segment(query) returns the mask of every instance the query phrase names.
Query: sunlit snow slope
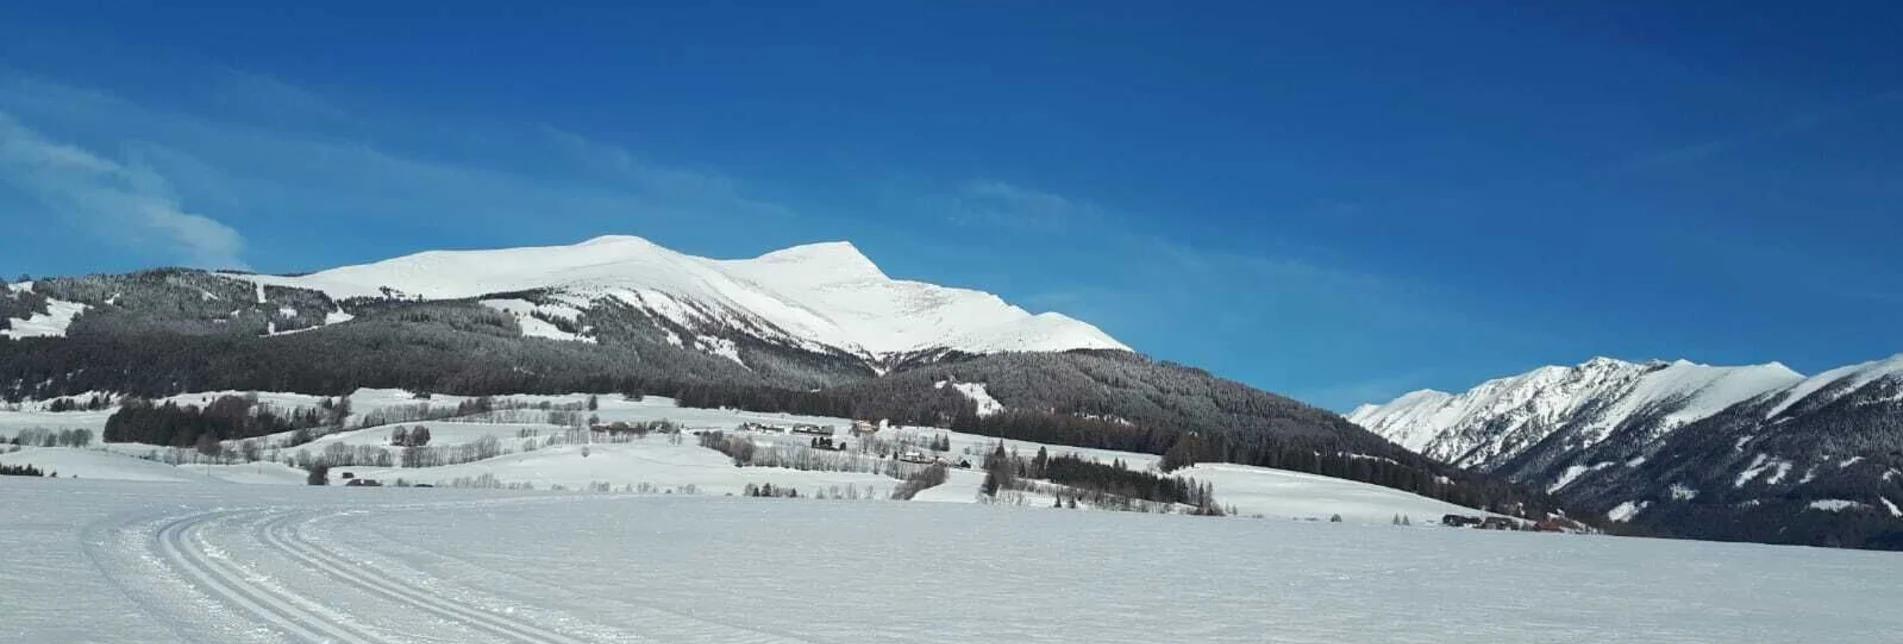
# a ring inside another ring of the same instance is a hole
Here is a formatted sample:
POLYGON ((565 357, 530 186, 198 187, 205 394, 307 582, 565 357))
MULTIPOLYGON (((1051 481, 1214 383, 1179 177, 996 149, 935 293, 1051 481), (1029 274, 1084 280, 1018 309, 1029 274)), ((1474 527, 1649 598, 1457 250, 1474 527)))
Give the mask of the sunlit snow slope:
POLYGON ((237 276, 264 284, 314 289, 338 297, 456 299, 526 291, 547 291, 579 305, 611 299, 689 328, 704 328, 711 323, 770 341, 810 349, 835 349, 870 358, 944 349, 977 353, 1128 348, 1092 325, 1055 313, 1032 314, 988 293, 890 278, 848 242, 802 245, 750 259, 716 260, 686 255, 633 236, 606 236, 574 245, 487 250, 426 252, 365 265, 343 267, 302 276, 237 276))

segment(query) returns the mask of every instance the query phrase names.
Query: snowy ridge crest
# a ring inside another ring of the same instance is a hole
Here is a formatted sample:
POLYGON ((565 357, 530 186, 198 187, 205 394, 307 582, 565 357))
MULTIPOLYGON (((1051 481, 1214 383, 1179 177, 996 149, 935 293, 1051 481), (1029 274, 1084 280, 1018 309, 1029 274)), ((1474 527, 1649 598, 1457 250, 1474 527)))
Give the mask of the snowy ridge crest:
POLYGON ((739 332, 778 344, 816 351, 838 351, 871 359, 943 349, 982 354, 1013 351, 1050 352, 1078 349, 1130 349, 1092 325, 1057 313, 1032 314, 989 293, 891 278, 848 241, 799 245, 748 259, 718 260, 683 254, 634 236, 604 236, 573 245, 482 250, 430 251, 363 265, 341 267, 301 276, 229 275, 261 284, 317 290, 333 298, 465 299, 531 291, 548 293, 580 310, 608 299, 697 332, 739 332))
POLYGON ((1488 381, 1460 395, 1428 391, 1412 392, 1384 405, 1365 405, 1351 413, 1348 419, 1410 450, 1460 466, 1484 468, 1511 459, 1559 432, 1572 449, 1589 447, 1622 430, 1647 431, 1655 438, 1744 402, 1802 383, 1803 376, 1779 363, 1738 367, 1717 367, 1684 361, 1636 363, 1601 357, 1572 367, 1549 366, 1511 377, 1488 381))

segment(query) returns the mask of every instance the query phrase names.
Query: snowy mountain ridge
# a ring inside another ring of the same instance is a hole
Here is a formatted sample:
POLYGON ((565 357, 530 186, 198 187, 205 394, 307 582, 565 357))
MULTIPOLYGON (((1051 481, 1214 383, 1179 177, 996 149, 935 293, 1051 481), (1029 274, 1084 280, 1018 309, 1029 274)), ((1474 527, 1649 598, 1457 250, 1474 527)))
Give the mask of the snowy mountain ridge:
MULTIPOLYGON (((634 236, 604 236, 573 245, 461 251, 429 251, 367 264, 342 267, 299 276, 226 275, 261 285, 316 290, 336 300, 369 298, 437 300, 475 298, 509 293, 540 292, 559 302, 543 314, 572 319, 577 311, 604 304, 630 307, 673 326, 699 333, 737 332, 769 342, 815 351, 839 351, 875 362, 904 355, 947 350, 981 354, 1011 351, 1050 352, 1077 349, 1130 349, 1090 324, 1056 313, 1032 314, 989 293, 890 278, 848 241, 795 246, 749 259, 719 260, 683 254, 634 236)), ((686 337, 683 342, 715 344, 686 337)))
POLYGON ((1684 361, 1638 363, 1600 357, 1572 367, 1548 366, 1515 376, 1491 380, 1459 395, 1429 390, 1413 392, 1384 405, 1365 405, 1350 413, 1348 419, 1408 449, 1455 465, 1485 469, 1516 457, 1559 433, 1572 448, 1591 447, 1622 429, 1642 429, 1655 438, 1744 401, 1797 385, 1804 376, 1779 363, 1738 367, 1717 367, 1684 361))
POLYGON ((1440 460, 1546 490, 1575 508, 1622 523, 1637 523, 1678 536, 1837 546, 1898 548, 1903 541, 1903 467, 1903 354, 1805 377, 1779 364, 1717 368, 1683 361, 1635 363, 1600 358, 1574 367, 1544 367, 1521 375, 1489 381, 1465 393, 1413 392, 1384 405, 1362 406, 1349 419, 1407 448, 1440 460))

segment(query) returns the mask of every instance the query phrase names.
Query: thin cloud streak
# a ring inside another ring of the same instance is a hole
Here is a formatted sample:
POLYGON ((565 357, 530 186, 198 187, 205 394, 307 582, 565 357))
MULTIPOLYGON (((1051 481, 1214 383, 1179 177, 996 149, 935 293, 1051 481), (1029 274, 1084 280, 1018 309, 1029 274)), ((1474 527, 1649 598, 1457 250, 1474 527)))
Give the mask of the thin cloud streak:
MULTIPOLYGON (((148 235, 184 244, 193 265, 238 266, 242 245, 233 226, 269 242, 259 251, 281 260, 304 241, 279 235, 286 221, 323 220, 330 231, 387 227, 469 241, 528 232, 532 241, 559 241, 567 228, 654 235, 708 220, 726 220, 739 227, 798 218, 792 209, 744 193, 745 185, 721 174, 673 167, 646 160, 628 149, 547 126, 454 120, 440 115, 420 120, 397 109, 355 104, 348 111, 326 97, 264 76, 230 72, 215 75, 217 109, 203 110, 156 104, 105 92, 16 76, 0 76, 0 109, 35 128, 15 127, 12 139, 52 142, 68 131, 96 145, 121 149, 128 160, 118 161, 66 144, 98 167, 83 176, 71 169, 57 176, 15 177, 12 183, 35 196, 50 211, 66 212, 85 193, 90 212, 144 213, 148 235), (97 194, 104 179, 116 179, 120 202, 138 194, 149 206, 105 204, 97 194), (220 212, 218 220, 180 210, 180 200, 220 212), (564 226, 524 226, 537 218, 564 226)), ((60 146, 23 145, 12 174, 37 166, 26 158, 59 153, 60 146)))
POLYGON ((1053 193, 1034 189, 995 179, 981 179, 967 182, 950 194, 940 197, 946 220, 954 225, 969 226, 986 226, 1033 230, 1053 230, 1101 219, 1102 211, 1095 206, 1053 193))
POLYGON ((0 112, 0 180, 19 188, 98 235, 134 245, 156 245, 191 265, 208 268, 247 268, 241 257, 245 242, 236 230, 207 216, 184 211, 167 180, 150 168, 111 160, 73 145, 51 140, 5 112, 0 112))

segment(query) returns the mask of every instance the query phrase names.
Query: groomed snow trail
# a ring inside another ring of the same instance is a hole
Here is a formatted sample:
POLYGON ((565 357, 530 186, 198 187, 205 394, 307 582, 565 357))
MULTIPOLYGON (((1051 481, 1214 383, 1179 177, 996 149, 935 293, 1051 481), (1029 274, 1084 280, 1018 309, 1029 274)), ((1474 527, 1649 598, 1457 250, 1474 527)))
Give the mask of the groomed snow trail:
POLYGON ((354 644, 368 644, 379 641, 377 637, 361 633, 352 625, 323 610, 320 603, 304 597, 270 590, 224 556, 222 551, 199 539, 207 526, 216 526, 233 515, 222 511, 186 515, 163 524, 154 536, 154 542, 161 556, 171 568, 192 581, 195 588, 213 600, 222 602, 261 622, 266 623, 290 635, 315 642, 340 642, 354 644))
MULTIPOLYGON (((211 630, 240 640, 375 644, 438 642, 492 642, 566 644, 667 641, 554 613, 545 606, 494 597, 413 570, 351 546, 349 540, 323 531, 324 525, 344 518, 391 512, 424 512, 471 505, 467 503, 390 505, 373 510, 333 508, 282 509, 268 508, 197 511, 158 520, 143 520, 117 527, 120 545, 131 544, 146 550, 121 559, 159 564, 165 573, 196 597, 184 606, 185 614, 163 615, 193 641, 220 641, 202 637, 203 621, 224 622, 211 630), (375 604, 383 609, 373 612, 350 609, 375 604)), ((180 603, 142 601, 147 609, 161 614, 181 610, 180 603)), ((727 641, 766 641, 748 632, 727 641)), ((714 635, 718 625, 703 625, 702 634, 714 635)), ((137 575, 118 570, 122 582, 137 575)))

